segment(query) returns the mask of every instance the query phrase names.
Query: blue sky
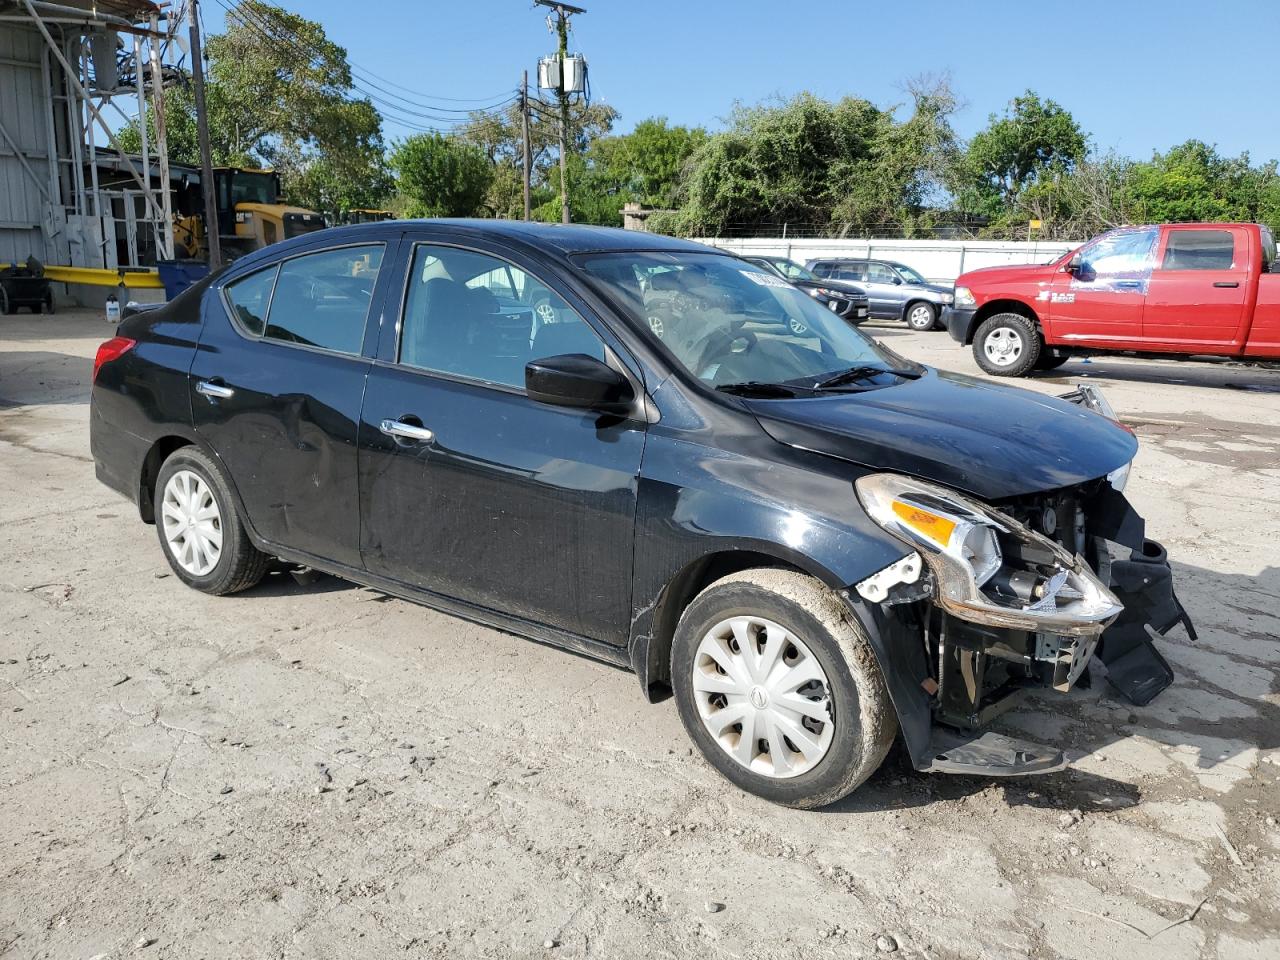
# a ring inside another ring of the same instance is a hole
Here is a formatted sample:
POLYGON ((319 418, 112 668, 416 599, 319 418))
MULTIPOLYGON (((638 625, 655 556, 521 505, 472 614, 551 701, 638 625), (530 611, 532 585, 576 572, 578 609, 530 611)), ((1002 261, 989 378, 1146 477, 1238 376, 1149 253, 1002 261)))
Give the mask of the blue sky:
MULTIPOLYGON (((808 90, 827 98, 856 94, 884 107, 904 101, 903 81, 916 74, 947 72, 965 105, 953 122, 963 137, 979 129, 1015 95, 1028 87, 1067 106, 1099 147, 1142 158, 1193 136, 1217 144, 1226 155, 1248 150, 1254 161, 1280 157, 1280 2, 1252 0, 1132 2, 1128 0, 1001 4, 901 0, 897 3, 734 0, 576 0, 589 11, 575 20, 571 48, 588 56, 593 94, 621 111, 620 133, 648 116, 667 116, 672 122, 717 127, 737 100, 747 103, 808 90)), ((373 80, 403 96, 457 109, 440 98, 489 98, 515 89, 522 68, 536 76, 536 60, 556 46, 544 23, 545 11, 528 0, 366 0, 283 0, 284 5, 322 23, 330 37, 346 47, 353 63, 414 93, 373 80)), ((221 30, 224 11, 218 0, 201 0, 207 30, 221 30)), ((412 132, 405 125, 386 122, 388 140, 412 132)))

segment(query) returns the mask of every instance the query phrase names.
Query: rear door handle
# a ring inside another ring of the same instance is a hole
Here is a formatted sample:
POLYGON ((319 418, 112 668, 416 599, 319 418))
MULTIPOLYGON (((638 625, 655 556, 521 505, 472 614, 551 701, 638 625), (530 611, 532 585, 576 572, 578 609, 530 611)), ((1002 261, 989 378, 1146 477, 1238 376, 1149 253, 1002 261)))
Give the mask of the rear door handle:
POLYGON ((197 392, 210 398, 223 399, 228 399, 234 396, 234 390, 222 384, 211 381, 198 381, 195 388, 197 392))
POLYGON ((434 432, 428 428, 404 422, 400 420, 383 419, 380 424, 380 431, 384 434, 392 437, 411 440, 419 442, 431 442, 434 438, 434 432))
POLYGON ((1218 288, 1239 288, 1239 281, 1217 281, 1213 283, 1213 287, 1218 288))

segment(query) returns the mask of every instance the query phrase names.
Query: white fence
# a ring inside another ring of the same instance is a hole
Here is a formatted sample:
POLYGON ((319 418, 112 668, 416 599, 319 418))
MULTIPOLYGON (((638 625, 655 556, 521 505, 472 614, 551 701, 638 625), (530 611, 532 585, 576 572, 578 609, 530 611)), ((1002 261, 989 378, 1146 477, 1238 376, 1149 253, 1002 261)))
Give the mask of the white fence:
POLYGON ((1014 264, 1047 262, 1077 247, 1078 243, 1050 241, 909 240, 893 239, 749 238, 745 239, 715 238, 702 241, 738 255, 773 255, 784 256, 802 263, 816 258, 875 258, 899 261, 915 269, 932 281, 950 283, 966 271, 986 267, 1014 264))

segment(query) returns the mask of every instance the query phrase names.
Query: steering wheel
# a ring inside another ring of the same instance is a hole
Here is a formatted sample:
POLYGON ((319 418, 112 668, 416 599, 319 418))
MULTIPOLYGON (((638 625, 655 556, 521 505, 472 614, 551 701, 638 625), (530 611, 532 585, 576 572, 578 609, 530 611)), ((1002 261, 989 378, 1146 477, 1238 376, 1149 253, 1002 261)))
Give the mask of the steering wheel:
POLYGON ((743 329, 715 331, 708 335, 693 368, 696 371, 704 370, 713 363, 728 357, 740 356, 751 352, 758 344, 760 338, 752 331, 743 329))

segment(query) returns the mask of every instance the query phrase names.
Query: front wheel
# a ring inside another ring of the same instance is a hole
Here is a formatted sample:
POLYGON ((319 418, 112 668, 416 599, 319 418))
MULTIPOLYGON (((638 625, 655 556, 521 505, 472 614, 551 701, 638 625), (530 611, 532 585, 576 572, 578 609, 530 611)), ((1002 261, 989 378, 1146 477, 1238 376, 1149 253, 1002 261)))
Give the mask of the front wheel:
POLYGON ((910 305, 907 311, 906 320, 909 327, 913 330, 922 332, 934 329, 938 314, 938 308, 932 304, 924 302, 917 302, 910 305))
POLYGON ((1033 322, 1021 314, 1005 313, 991 316, 979 326, 973 341, 973 351, 976 362, 983 371, 994 376, 1011 377, 1023 376, 1036 367, 1043 345, 1041 337, 1033 322))
POLYGON ((867 636, 830 589, 802 573, 779 569, 754 569, 727 576, 703 590, 683 613, 673 641, 671 675, 681 721, 706 760, 735 785, 767 800, 799 809, 828 805, 850 793, 880 766, 897 732, 897 720, 873 649, 867 636))
POLYGON ((183 447, 171 454, 161 467, 156 484, 155 502, 156 526, 162 548, 173 572, 190 587, 215 595, 235 593, 256 585, 265 575, 270 558, 254 547, 236 510, 229 486, 216 462, 197 447, 183 447))

